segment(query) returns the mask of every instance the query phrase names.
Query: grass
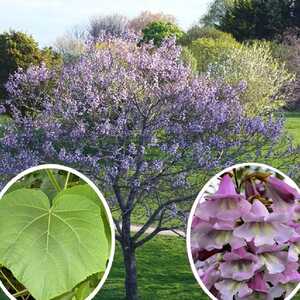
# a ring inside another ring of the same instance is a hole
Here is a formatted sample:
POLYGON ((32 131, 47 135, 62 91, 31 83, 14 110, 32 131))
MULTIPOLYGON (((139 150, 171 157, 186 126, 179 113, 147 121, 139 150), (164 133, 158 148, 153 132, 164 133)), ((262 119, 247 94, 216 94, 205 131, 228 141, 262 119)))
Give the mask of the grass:
MULTIPOLYGON (((198 285, 191 271, 187 256, 185 249, 185 241, 180 238, 168 236, 158 236, 137 250, 138 278, 140 296, 142 300, 170 300, 176 299, 185 300, 194 300, 209 299, 204 294, 198 285)), ((116 246, 116 253, 112 269, 108 278, 102 289, 96 297, 97 300, 124 300, 124 272, 120 246, 116 246)))
POLYGON ((290 113, 286 113, 287 120, 286 121, 286 127, 288 131, 294 139, 296 144, 300 145, 300 112, 288 112, 290 113))

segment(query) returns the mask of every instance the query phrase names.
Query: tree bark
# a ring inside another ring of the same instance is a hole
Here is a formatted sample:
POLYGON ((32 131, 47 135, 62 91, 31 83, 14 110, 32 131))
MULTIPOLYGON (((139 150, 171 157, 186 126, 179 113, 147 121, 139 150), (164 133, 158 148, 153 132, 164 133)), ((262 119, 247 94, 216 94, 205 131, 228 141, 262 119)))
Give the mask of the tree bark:
POLYGON ((125 284, 126 296, 126 300, 138 300, 137 276, 136 260, 135 251, 135 246, 130 234, 130 217, 124 216, 123 220, 122 233, 122 238, 121 243, 123 254, 125 269, 125 284))
POLYGON ((125 279, 126 299, 129 300, 138 300, 137 279, 136 259, 135 254, 135 249, 129 248, 130 249, 123 249, 124 262, 125 268, 125 279))

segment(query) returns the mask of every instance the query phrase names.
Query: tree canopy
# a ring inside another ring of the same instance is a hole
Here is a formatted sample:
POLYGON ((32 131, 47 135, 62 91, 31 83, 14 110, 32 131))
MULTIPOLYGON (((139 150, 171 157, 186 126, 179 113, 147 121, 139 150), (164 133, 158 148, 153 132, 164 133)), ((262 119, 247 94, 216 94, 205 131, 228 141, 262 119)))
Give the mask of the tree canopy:
POLYGON ((288 28, 298 26, 300 17, 299 12, 299 0, 268 0, 264 1, 260 0, 234 0, 231 5, 226 6, 225 13, 220 18, 219 24, 216 25, 222 30, 231 33, 234 37, 240 41, 254 39, 261 39, 272 40, 283 34, 288 28))
POLYGON ((38 44, 32 37, 22 32, 15 31, 3 32, 5 33, 0 34, 0 100, 4 98, 6 94, 4 86, 8 79, 10 74, 12 74, 20 68, 26 70, 29 66, 34 65, 38 65, 42 62, 49 66, 54 65, 60 63, 60 56, 56 53, 50 48, 39 49, 38 44))
POLYGON ((184 33, 177 25, 170 22, 158 21, 156 21, 149 24, 142 30, 143 36, 142 42, 146 42, 153 41, 155 45, 159 46, 165 38, 166 39, 172 37, 174 37, 178 39, 182 37, 184 33))

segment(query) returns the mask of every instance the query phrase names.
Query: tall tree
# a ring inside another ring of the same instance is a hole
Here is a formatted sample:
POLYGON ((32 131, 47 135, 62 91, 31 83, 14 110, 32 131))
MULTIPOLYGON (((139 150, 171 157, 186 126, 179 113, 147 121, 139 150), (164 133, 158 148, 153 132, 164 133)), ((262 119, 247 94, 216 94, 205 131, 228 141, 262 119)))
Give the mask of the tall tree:
POLYGON ((69 30, 64 34, 56 39, 54 46, 56 51, 61 55, 64 61, 64 63, 68 63, 79 57, 80 55, 84 50, 85 44, 88 39, 89 39, 89 35, 85 27, 79 26, 75 26, 69 30))
MULTIPOLYGON (((243 88, 229 86, 220 82, 211 82, 192 73, 181 61, 181 49, 175 45, 174 40, 167 40, 159 47, 146 43, 139 46, 131 41, 112 38, 103 40, 102 47, 92 45, 77 62, 63 67, 51 92, 43 94, 45 104, 35 116, 24 117, 15 104, 27 99, 29 91, 34 89, 33 84, 26 85, 27 74, 21 73, 10 79, 14 120, 7 128, 1 127, 3 137, 0 141, 0 172, 2 181, 28 167, 45 162, 54 162, 72 166, 91 177, 103 191, 115 213, 116 239, 120 243, 124 259, 126 296, 127 300, 138 300, 136 251, 163 230, 177 230, 185 226, 186 212, 195 198, 203 179, 211 172, 240 160, 256 160, 261 148, 265 159, 269 143, 281 134, 281 123, 267 118, 247 118, 238 100, 243 88), (130 230, 135 218, 143 223, 137 233, 130 230), (14 99, 14 91, 18 92, 14 99)), ((45 73, 44 69, 35 69, 37 81, 45 73)))
POLYGON ((254 39, 264 39, 271 40, 281 35, 288 28, 296 25, 295 6, 295 0, 234 0, 233 4, 226 7, 225 15, 221 16, 219 24, 217 26, 222 30, 233 34, 234 37, 240 41, 254 39))
POLYGON ((206 26, 216 26, 220 24, 220 20, 223 18, 226 13, 227 7, 234 1, 232 0, 214 0, 209 6, 207 13, 200 19, 200 24, 206 26))

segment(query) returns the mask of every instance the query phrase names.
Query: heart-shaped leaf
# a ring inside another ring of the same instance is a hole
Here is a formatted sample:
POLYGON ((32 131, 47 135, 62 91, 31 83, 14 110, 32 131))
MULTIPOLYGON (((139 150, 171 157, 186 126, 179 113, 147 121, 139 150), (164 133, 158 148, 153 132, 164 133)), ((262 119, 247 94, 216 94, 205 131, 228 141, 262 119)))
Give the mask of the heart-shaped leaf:
POLYGON ((100 206, 102 215, 102 219, 105 227, 106 236, 108 240, 109 248, 111 245, 111 231, 107 215, 104 207, 97 194, 88 184, 83 184, 85 185, 81 185, 75 186, 69 189, 65 190, 64 194, 73 194, 80 195, 84 197, 86 197, 93 201, 96 205, 100 206))
POLYGON ((98 205, 87 196, 77 192, 79 187, 71 188, 61 192, 53 199, 52 207, 48 198, 42 191, 30 189, 20 189, 7 194, 0 200, 0 263, 12 271, 17 280, 21 282, 37 300, 48 300, 67 292, 91 275, 105 270, 109 252, 109 244, 105 229, 107 220, 103 220, 102 206, 98 205))

